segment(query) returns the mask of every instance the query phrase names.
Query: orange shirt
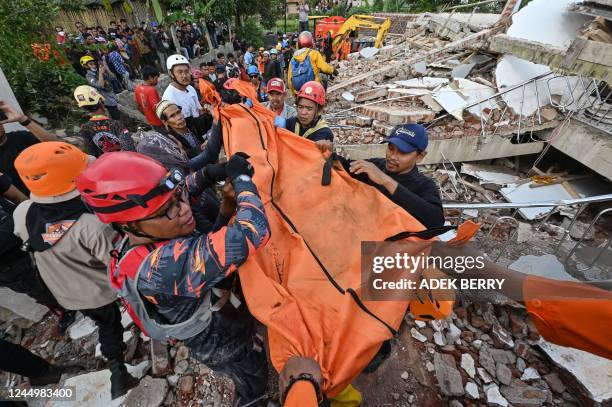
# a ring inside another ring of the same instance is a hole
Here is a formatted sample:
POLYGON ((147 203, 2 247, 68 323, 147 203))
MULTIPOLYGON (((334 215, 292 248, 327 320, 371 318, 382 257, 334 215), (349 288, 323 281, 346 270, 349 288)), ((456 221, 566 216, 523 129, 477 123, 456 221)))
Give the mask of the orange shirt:
POLYGON ((534 322, 539 332, 546 340, 557 344, 583 350, 612 360, 612 336, 610 332, 610 323, 612 319, 612 292, 604 290, 582 283, 554 280, 533 276, 527 276, 523 282, 523 294, 528 313, 534 322))
POLYGON ((136 86, 134 93, 135 99, 140 111, 145 115, 147 122, 153 126, 162 126, 162 123, 155 113, 155 106, 161 100, 155 87, 145 84, 141 84, 136 86))

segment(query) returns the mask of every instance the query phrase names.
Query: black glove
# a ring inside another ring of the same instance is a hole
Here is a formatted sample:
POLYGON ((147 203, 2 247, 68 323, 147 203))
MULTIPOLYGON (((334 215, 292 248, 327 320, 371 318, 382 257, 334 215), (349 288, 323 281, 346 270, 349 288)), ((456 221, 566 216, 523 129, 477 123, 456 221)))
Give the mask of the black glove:
POLYGON ((338 69, 335 68, 331 76, 333 77, 331 78, 338 76, 339 72, 338 69))
POLYGON ((226 163, 221 164, 210 164, 206 165, 202 171, 204 175, 210 182, 214 183, 224 181, 227 177, 226 167, 226 163))
POLYGON ((250 163, 246 160, 251 157, 243 152, 238 152, 233 155, 229 160, 226 166, 227 177, 232 180, 241 175, 246 175, 252 177, 254 173, 254 169, 250 163))

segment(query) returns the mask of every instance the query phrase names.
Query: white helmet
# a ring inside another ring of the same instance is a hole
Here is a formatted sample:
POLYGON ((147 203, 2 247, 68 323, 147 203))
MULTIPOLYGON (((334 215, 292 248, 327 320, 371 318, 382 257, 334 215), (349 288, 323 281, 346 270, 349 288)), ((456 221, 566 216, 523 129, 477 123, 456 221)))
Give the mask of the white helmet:
POLYGON ((187 58, 182 55, 181 55, 175 54, 177 55, 172 55, 168 57, 166 64, 167 70, 170 71, 174 66, 179 65, 188 65, 189 67, 189 62, 187 58))

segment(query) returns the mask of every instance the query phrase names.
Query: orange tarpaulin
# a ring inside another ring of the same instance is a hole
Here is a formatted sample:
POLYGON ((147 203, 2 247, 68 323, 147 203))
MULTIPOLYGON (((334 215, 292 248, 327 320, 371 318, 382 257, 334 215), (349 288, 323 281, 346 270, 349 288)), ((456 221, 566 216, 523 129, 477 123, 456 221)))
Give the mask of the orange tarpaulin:
POLYGON ((344 170, 333 170, 331 185, 321 186, 324 158, 314 143, 283 129, 273 127, 274 114, 255 101, 253 108, 231 104, 220 109, 225 150, 228 156, 240 151, 247 153, 255 169, 254 181, 263 200, 272 231, 269 243, 243 265, 239 271, 247 303, 254 316, 268 327, 269 343, 272 363, 278 372, 291 355, 311 356, 321 364, 324 377, 324 392, 331 397, 337 395, 359 374, 375 355, 383 341, 390 338, 399 327, 408 305, 408 301, 361 301, 360 249, 362 241, 382 241, 401 232, 425 230, 421 224, 375 189, 351 178, 344 170))

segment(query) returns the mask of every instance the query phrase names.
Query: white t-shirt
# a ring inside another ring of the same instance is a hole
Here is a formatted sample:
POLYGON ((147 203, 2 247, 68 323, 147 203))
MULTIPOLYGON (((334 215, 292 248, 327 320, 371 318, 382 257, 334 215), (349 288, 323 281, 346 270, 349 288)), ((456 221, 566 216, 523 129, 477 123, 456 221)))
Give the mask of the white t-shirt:
POLYGON ((185 91, 178 89, 170 84, 166 89, 162 97, 162 100, 168 100, 173 102, 182 108, 182 112, 185 117, 192 117, 197 118, 200 114, 200 105, 196 91, 190 84, 185 91))

